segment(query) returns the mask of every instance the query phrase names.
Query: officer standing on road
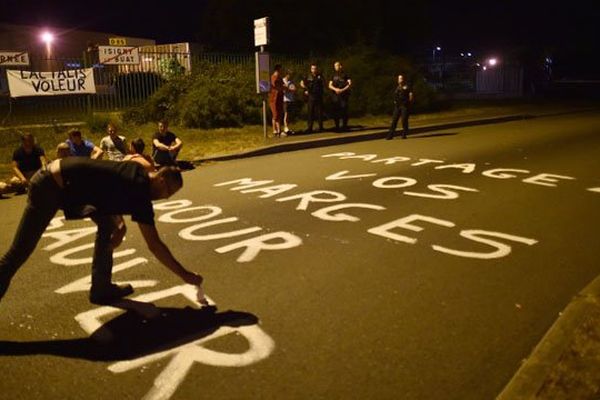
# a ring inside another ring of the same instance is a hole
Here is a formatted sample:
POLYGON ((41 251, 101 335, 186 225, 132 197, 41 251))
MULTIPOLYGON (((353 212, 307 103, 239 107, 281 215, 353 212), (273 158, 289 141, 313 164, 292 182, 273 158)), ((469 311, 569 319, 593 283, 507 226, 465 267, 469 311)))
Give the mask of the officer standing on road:
POLYGON ((319 131, 323 131, 323 103, 324 83, 324 79, 322 75, 319 71, 317 65, 313 63, 310 67, 310 74, 306 77, 302 79, 300 83, 302 88, 305 89, 305 93, 308 97, 308 125, 306 133, 313 133, 313 123, 315 118, 318 118, 319 131))
POLYGON ((348 103, 350 95, 350 89, 352 82, 350 78, 343 70, 342 62, 336 61, 334 64, 334 74, 328 86, 333 93, 334 119, 336 131, 340 132, 340 119, 342 122, 342 126, 341 131, 348 131, 348 103))
POLYGON ((394 91, 394 111, 391 126, 388 134, 385 140, 391 140, 394 136, 399 119, 401 119, 402 129, 402 138, 405 139, 408 133, 409 125, 408 121, 409 117, 409 110, 413 100, 413 91, 405 80, 403 75, 401 73, 398 77, 398 85, 394 91))

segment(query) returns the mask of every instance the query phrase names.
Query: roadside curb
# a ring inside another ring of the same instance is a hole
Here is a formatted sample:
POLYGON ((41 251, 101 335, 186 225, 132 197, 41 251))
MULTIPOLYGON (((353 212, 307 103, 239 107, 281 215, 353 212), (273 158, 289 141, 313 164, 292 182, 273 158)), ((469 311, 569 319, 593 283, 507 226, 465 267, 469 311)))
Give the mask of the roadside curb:
MULTIPOLYGON (((387 130, 375 131, 377 132, 341 134, 337 136, 295 141, 271 145, 247 151, 229 154, 207 157, 199 157, 192 160, 193 163, 198 164, 211 161, 224 161, 293 151, 344 144, 373 140, 382 139, 387 135, 387 130)), ((538 116, 527 114, 514 114, 497 117, 475 119, 453 122, 420 126, 410 129, 410 135, 440 130, 456 128, 508 122, 536 118, 538 116)))
POLYGON ((557 363, 573 339, 577 329, 585 320, 587 315, 594 309, 600 309, 600 276, 598 276, 580 292, 575 296, 534 349, 499 395, 495 400, 510 400, 533 399, 541 389, 553 368, 557 363))

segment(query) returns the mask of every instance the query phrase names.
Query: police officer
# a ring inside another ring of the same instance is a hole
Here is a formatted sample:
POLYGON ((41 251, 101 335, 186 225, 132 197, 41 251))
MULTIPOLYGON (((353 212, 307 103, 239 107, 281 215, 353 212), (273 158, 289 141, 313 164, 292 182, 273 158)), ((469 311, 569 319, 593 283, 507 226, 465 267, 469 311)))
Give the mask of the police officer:
POLYGON ((405 80, 403 75, 399 74, 398 77, 398 85, 394 91, 394 111, 391 126, 388 134, 385 140, 391 140, 394 136, 399 119, 401 119, 402 129, 402 138, 406 139, 409 127, 408 121, 409 115, 409 110, 410 106, 413 101, 413 94, 411 89, 405 80))
POLYGON ((340 119, 342 122, 342 127, 341 131, 348 131, 348 104, 352 82, 350 78, 343 70, 342 62, 336 61, 334 64, 334 74, 328 86, 333 93, 334 122, 336 131, 340 131, 340 119))
POLYGON ((310 74, 306 77, 302 79, 300 83, 302 88, 305 90, 305 95, 308 96, 308 125, 306 133, 313 133, 313 123, 315 118, 318 118, 319 131, 323 131, 323 103, 324 83, 324 79, 321 73, 320 73, 316 64, 311 64, 310 69, 310 74))

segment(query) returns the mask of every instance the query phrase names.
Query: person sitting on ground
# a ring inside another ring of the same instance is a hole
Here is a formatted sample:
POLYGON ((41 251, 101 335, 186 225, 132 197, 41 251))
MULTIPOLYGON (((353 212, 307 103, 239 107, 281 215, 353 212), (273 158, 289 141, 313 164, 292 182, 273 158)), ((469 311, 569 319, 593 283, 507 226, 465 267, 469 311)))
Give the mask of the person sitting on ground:
POLYGON ((78 219, 91 218, 97 226, 91 277, 90 302, 97 304, 111 304, 134 292, 131 285, 116 285, 111 282, 113 263, 113 252, 122 242, 126 229, 121 215, 131 215, 131 220, 137 223, 148 248, 159 261, 186 283, 200 287, 203 280, 201 276, 186 269, 178 262, 160 237, 155 224, 152 200, 167 199, 183 186, 182 173, 175 167, 163 167, 157 172, 147 173, 142 166, 134 162, 119 162, 89 159, 82 157, 69 157, 49 163, 47 169, 38 171, 32 178, 26 206, 15 236, 9 249, 0 259, 0 301, 6 292, 14 275, 32 254, 46 228, 59 209, 63 209, 66 219, 78 219))
POLYGON ((82 138, 82 132, 76 129, 74 129, 69 132, 69 137, 66 141, 70 148, 71 156, 82 157, 87 157, 93 159, 99 159, 103 156, 103 150, 96 146, 90 141, 82 138))
POLYGON ((175 134, 168 130, 168 121, 164 120, 158 121, 158 131, 154 134, 152 144, 153 150, 152 157, 155 163, 160 166, 169 165, 176 165, 176 159, 182 147, 182 142, 175 134))
POLYGON ((125 156, 126 156, 127 152, 126 140, 125 136, 117 135, 117 127, 112 123, 107 124, 107 131, 108 135, 102 138, 100 143, 100 147, 105 154, 107 154, 109 160, 116 161, 122 161, 125 156))
POLYGON ((71 156, 71 153, 69 145, 65 142, 64 142, 57 144, 56 153, 56 159, 62 159, 71 156))
POLYGON ((124 157, 122 161, 133 161, 138 163, 144 167, 147 172, 152 172, 156 171, 152 158, 148 155, 144 154, 145 144, 142 138, 137 138, 130 142, 129 154, 124 157))
POLYGON ((29 185, 31 177, 40 169, 46 167, 47 159, 44 151, 40 146, 36 145, 34 136, 29 133, 21 135, 21 145, 13 152, 12 163, 12 167, 14 175, 10 182, 13 188, 19 193, 24 193, 29 185))

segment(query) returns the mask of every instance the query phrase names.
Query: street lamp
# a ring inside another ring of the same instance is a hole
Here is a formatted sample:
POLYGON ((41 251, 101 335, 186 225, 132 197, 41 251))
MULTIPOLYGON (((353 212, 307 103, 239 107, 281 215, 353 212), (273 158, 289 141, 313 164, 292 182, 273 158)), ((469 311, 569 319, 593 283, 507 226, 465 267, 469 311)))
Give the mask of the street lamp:
POLYGON ((498 60, 495 58, 490 58, 488 61, 488 65, 491 67, 493 67, 497 65, 498 64, 498 60))
POLYGON ((52 43, 54 42, 55 38, 54 34, 48 31, 44 31, 41 35, 40 37, 43 43, 44 42, 46 46, 46 51, 47 59, 51 58, 52 50, 52 43))
POLYGON ((438 52, 442 50, 443 49, 439 46, 437 46, 433 48, 432 57, 432 62, 435 62, 435 58, 436 52, 437 50, 438 52))
POLYGON ((50 32, 46 31, 41 34, 41 38, 43 42, 47 44, 51 44, 54 40, 54 35, 50 32))

